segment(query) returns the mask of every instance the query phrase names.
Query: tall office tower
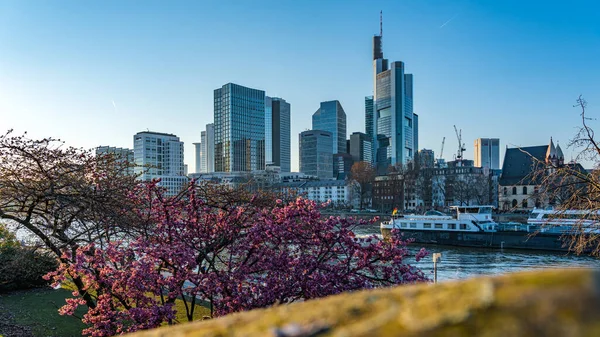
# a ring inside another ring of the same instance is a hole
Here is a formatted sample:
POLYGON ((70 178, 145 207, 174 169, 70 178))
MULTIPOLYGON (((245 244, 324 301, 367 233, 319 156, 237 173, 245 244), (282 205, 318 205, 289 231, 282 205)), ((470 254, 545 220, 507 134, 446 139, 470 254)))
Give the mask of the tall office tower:
POLYGON ((419 143, 418 141, 419 139, 418 129, 419 131, 418 124, 418 115, 414 113, 413 114, 413 142, 414 154, 417 155, 419 147, 418 148, 419 143))
POLYGON ((232 172, 261 170, 265 169, 265 91, 249 88, 231 83, 229 83, 214 91, 214 159, 216 172, 232 172))
POLYGON ((96 156, 101 155, 107 154, 111 154, 116 156, 116 161, 121 164, 128 167, 124 167, 124 174, 134 174, 133 164, 134 166, 134 151, 130 149, 126 148, 115 147, 107 146, 100 146, 95 149, 96 156))
POLYGON ((202 153, 202 142, 198 143, 193 143, 194 147, 195 161, 195 173, 203 173, 202 168, 202 160, 204 159, 202 153))
POLYGON ((310 130, 300 133, 299 138, 299 158, 300 172, 304 173, 308 175, 316 176, 323 179, 328 179, 333 178, 333 136, 331 132, 319 130, 310 130))
POLYGON ((372 161, 372 145, 371 138, 367 134, 359 132, 353 132, 350 137, 350 147, 349 152, 354 162, 365 161, 371 163, 372 161))
MULTIPOLYGON (((371 144, 375 144, 375 139, 376 141, 375 134, 376 134, 374 110, 373 96, 366 96, 365 99, 365 133, 369 138, 371 144)), ((371 155, 371 159, 373 160, 375 153, 373 152, 371 155)), ((372 151, 375 151, 375 147, 373 145, 372 151)))
POLYGON ((388 60, 383 58, 382 41, 382 24, 380 20, 380 34, 373 37, 374 106, 375 148, 377 166, 379 173, 386 172, 388 165, 405 164, 414 158, 415 146, 415 138, 413 104, 413 74, 405 74, 404 63, 400 61, 392 62, 388 69, 388 60))
POLYGON ((291 111, 290 104, 283 99, 275 97, 267 97, 265 99, 265 153, 266 163, 279 166, 282 172, 290 172, 291 168, 291 140, 290 136, 291 130, 291 111))
POLYGON ((333 139, 333 154, 346 152, 346 114, 339 101, 336 100, 332 101, 322 102, 319 109, 312 115, 312 130, 319 130, 331 132, 333 139))
POLYGON ((207 132, 205 131, 201 131, 201 138, 200 159, 201 157, 200 164, 200 171, 198 172, 204 173, 208 173, 208 162, 207 151, 208 147, 207 140, 207 132))
POLYGON ((333 177, 338 180, 344 180, 348 177, 352 167, 354 163, 353 157, 348 153, 338 153, 333 155, 333 177))
POLYGON ((205 160, 205 168, 203 172, 210 173, 214 172, 215 162, 214 156, 215 146, 214 125, 215 124, 211 123, 206 125, 205 136, 203 140, 201 132, 202 146, 202 151, 203 155, 206 159, 205 160))
POLYGON ((186 185, 188 180, 184 173, 184 144, 177 136, 170 134, 146 131, 137 133, 134 137, 134 149, 135 173, 139 175, 139 179, 145 181, 149 181, 153 179, 160 178, 161 180, 159 184, 167 189, 166 194, 172 196, 180 192, 186 185))
POLYGON ((419 166, 421 169, 428 168, 434 168, 435 164, 435 160, 434 151, 429 149, 423 149, 418 151, 418 162, 419 166))
POLYGON ((499 138, 477 138, 474 143, 474 167, 486 167, 490 169, 499 169, 499 138))

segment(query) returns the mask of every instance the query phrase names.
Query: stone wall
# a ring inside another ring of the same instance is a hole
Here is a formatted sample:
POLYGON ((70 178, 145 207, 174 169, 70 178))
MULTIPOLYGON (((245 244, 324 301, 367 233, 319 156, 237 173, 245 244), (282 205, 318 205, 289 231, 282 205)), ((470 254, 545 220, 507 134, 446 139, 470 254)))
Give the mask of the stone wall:
POLYGON ((464 281, 416 285, 343 294, 322 299, 235 314, 216 319, 185 324, 132 334, 131 337, 186 336, 261 336, 288 337, 331 336, 489 336, 600 336, 600 272, 580 269, 548 270, 493 277, 475 278, 464 281))

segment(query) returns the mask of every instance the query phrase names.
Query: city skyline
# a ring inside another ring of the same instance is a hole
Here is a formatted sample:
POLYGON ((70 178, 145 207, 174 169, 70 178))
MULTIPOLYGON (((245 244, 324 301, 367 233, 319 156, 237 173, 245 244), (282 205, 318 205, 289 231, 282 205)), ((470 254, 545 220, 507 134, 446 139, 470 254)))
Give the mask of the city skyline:
MULTIPOLYGON (((320 101, 340 100, 348 116, 348 134, 364 131, 364 97, 372 94, 371 37, 378 29, 379 9, 383 10, 384 50, 390 60, 402 60, 415 76, 414 90, 415 100, 414 112, 420 116, 420 148, 433 149, 438 154, 442 137, 446 137, 445 158, 451 159, 457 145, 453 135, 453 123, 463 130, 463 138, 467 144, 478 138, 502 138, 501 159, 506 147, 545 144, 551 135, 563 146, 567 161, 573 152, 565 146, 579 124, 578 111, 571 107, 580 93, 587 99, 591 116, 596 116, 600 102, 600 71, 593 61, 600 56, 600 41, 597 5, 592 2, 571 3, 567 6, 537 3, 468 4, 460 1, 440 5, 424 2, 365 4, 319 3, 320 12, 313 19, 315 2, 275 6, 271 3, 229 5, 184 3, 169 5, 151 3, 143 7, 114 2, 82 4, 64 1, 61 5, 5 1, 0 6, 0 92, 5 93, 0 103, 1 128, 14 128, 35 138, 51 136, 65 140, 69 145, 93 148, 103 144, 131 148, 131 134, 145 129, 176 134, 185 142, 185 163, 194 168, 194 142, 198 142, 204 125, 213 122, 212 90, 224 83, 232 82, 263 90, 274 96, 283 97, 293 105, 291 139, 292 172, 298 170, 297 133, 310 128, 309 116, 320 101), (249 10, 262 14, 236 27, 236 19, 249 10), (222 39, 230 42, 213 54, 222 39), (267 41, 280 40, 278 46, 268 47, 267 41), (220 30, 219 39, 205 32, 220 30), (284 20, 282 15, 293 11, 295 16, 284 20), (319 81, 314 80, 319 73, 328 74, 319 81), (335 23, 322 19, 326 16, 336 18, 335 23)), ((464 158, 473 159, 472 149, 468 148, 464 158)))

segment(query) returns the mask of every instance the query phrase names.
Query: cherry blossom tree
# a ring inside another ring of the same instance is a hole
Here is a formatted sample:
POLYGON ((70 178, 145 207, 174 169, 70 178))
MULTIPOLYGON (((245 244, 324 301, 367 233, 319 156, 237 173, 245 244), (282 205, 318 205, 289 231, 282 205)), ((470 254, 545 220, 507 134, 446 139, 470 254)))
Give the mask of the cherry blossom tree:
MULTIPOLYGON (((425 274, 404 260, 409 254, 405 241, 396 232, 392 239, 384 241, 376 236, 357 237, 353 231, 366 223, 352 218, 322 217, 319 204, 302 198, 286 203, 269 195, 248 193, 210 184, 191 184, 189 190, 174 198, 164 198, 155 181, 130 196, 138 206, 137 213, 153 224, 144 228, 145 233, 134 240, 113 241, 102 247, 93 243, 78 248, 74 255, 65 251, 61 267, 46 277, 56 282, 64 282, 75 276, 84 283, 84 288, 97 302, 82 318, 89 327, 83 333, 94 336, 109 336, 158 326, 163 323, 175 324, 175 299, 183 300, 188 321, 192 319, 198 301, 209 302, 214 316, 240 311, 320 297, 347 291, 426 281, 425 274)), ((61 314, 72 314, 77 307, 86 303, 78 291, 61 310, 61 314)), ((417 261, 428 253, 422 248, 415 256, 417 261)))

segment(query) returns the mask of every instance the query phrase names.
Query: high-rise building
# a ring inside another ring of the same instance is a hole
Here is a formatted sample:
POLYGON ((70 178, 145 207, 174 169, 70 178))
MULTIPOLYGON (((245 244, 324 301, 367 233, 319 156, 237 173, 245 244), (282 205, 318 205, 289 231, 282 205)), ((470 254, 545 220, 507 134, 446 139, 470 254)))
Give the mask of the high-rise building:
POLYGON ((161 179, 159 185, 167 189, 166 194, 172 196, 180 192, 186 185, 188 180, 184 173, 184 144, 176 135, 156 132, 145 131, 134 134, 134 149, 135 173, 139 175, 139 180, 148 181, 159 178, 161 179))
POLYGON ((249 88, 231 83, 229 83, 214 91, 214 159, 216 172, 231 172, 263 170, 265 166, 265 91, 249 88))
POLYGON ((202 161, 204 157, 202 153, 202 142, 198 143, 193 143, 194 147, 195 161, 195 173, 203 173, 202 168, 202 161))
POLYGON ((124 166, 123 168, 125 174, 134 174, 133 164, 134 166, 134 151, 130 149, 126 148, 115 147, 107 146, 100 146, 95 149, 96 156, 108 154, 116 155, 116 162, 124 166))
POLYGON ((319 130, 331 132, 333 139, 333 154, 346 152, 346 114, 339 101, 335 100, 333 101, 322 102, 319 109, 312 115, 312 130, 319 130))
POLYGON ((413 74, 405 74, 404 63, 400 61, 394 62, 388 68, 388 60, 383 58, 382 41, 382 29, 379 35, 373 36, 373 62, 374 84, 373 110, 374 119, 376 156, 375 160, 379 172, 386 172, 388 165, 404 164, 414 159, 415 145, 415 137, 418 133, 415 128, 413 109, 413 74))
POLYGON ((358 132, 353 132, 350 137, 350 147, 349 152, 352 157, 354 162, 365 161, 371 163, 372 161, 372 144, 370 136, 364 133, 358 132))
POLYGON ((486 167, 494 170, 499 168, 499 138, 479 138, 474 141, 474 167, 486 167))
POLYGON ((418 130, 419 130, 418 125, 418 115, 413 113, 413 142, 415 154, 416 155, 419 153, 417 152, 419 148, 418 146, 419 144, 418 139, 419 141, 419 137, 418 130))
POLYGON ((299 158, 300 172, 304 173, 308 175, 316 176, 323 179, 328 179, 333 178, 333 136, 331 132, 319 130, 310 130, 300 133, 299 138, 299 158))
POLYGON ((265 158, 267 164, 279 166, 282 172, 290 172, 291 168, 291 141, 290 137, 291 129, 291 111, 290 104, 283 99, 275 97, 267 97, 265 99, 265 158))
POLYGON ((206 125, 204 139, 201 132, 202 145, 202 149, 203 157, 206 158, 203 165, 203 169, 205 173, 210 173, 214 172, 215 162, 214 152, 215 146, 214 125, 215 124, 211 123, 206 125))
POLYGON ((333 155, 333 177, 338 180, 345 180, 349 174, 354 163, 353 157, 348 153, 338 153, 333 155))
POLYGON ((200 166, 200 171, 198 172, 204 173, 208 173, 208 165, 207 148, 208 150, 207 134, 206 129, 205 131, 201 131, 201 138, 200 159, 201 157, 200 166))
MULTIPOLYGON (((376 130, 375 125, 376 127, 374 112, 374 107, 373 96, 366 96, 365 99, 365 133, 368 137, 371 142, 371 145, 375 144, 376 139, 375 134, 376 136, 376 130)), ((371 159, 373 160, 375 153, 373 152, 371 155, 371 159)), ((372 145, 372 151, 376 148, 372 145)))
POLYGON ((213 124, 206 124, 206 130, 201 131, 201 141, 198 143, 193 143, 195 147, 195 173, 207 173, 214 172, 214 129, 213 124))
POLYGON ((434 151, 430 149, 423 149, 418 151, 418 160, 419 168, 423 169, 430 168, 434 168, 435 164, 435 158, 434 151))

